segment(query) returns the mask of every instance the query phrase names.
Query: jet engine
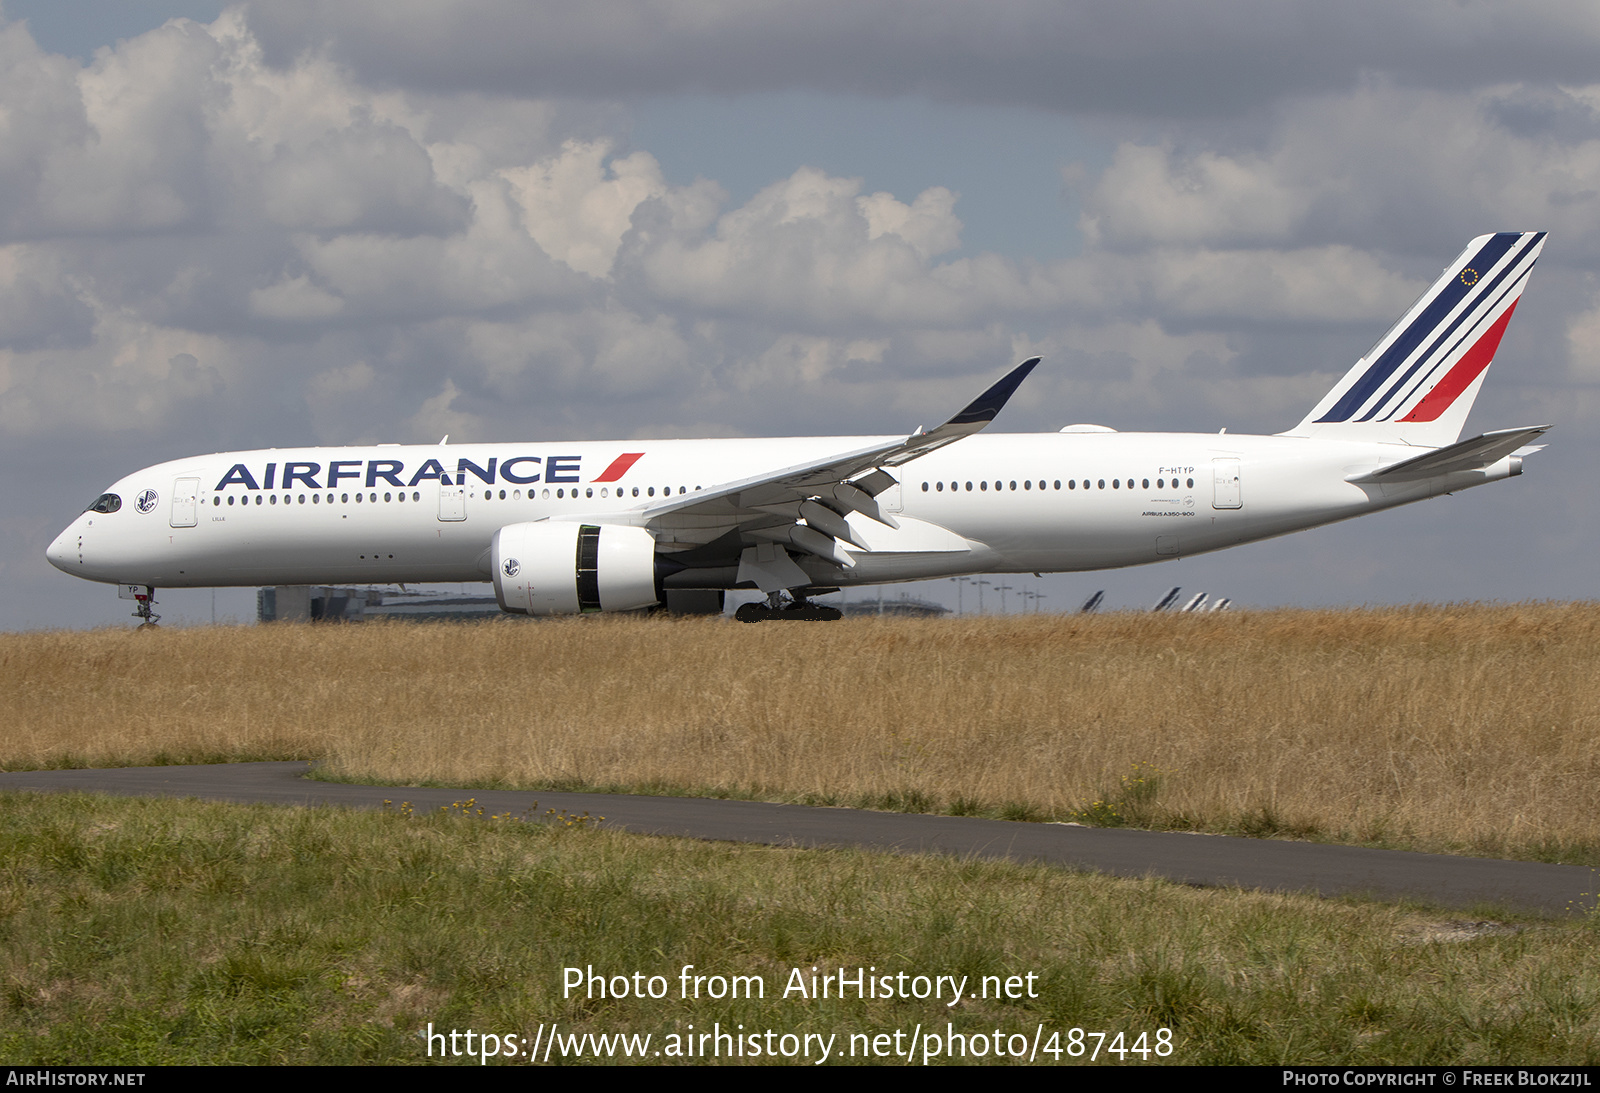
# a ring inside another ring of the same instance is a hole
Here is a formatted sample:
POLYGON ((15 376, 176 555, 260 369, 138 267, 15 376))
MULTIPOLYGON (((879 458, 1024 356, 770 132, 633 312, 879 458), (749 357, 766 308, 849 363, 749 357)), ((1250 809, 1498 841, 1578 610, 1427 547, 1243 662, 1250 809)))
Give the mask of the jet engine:
POLYGON ((540 616, 641 609, 657 604, 661 598, 656 584, 655 543, 649 532, 639 527, 543 521, 511 524, 496 531, 491 544, 494 589, 501 609, 508 612, 540 616))

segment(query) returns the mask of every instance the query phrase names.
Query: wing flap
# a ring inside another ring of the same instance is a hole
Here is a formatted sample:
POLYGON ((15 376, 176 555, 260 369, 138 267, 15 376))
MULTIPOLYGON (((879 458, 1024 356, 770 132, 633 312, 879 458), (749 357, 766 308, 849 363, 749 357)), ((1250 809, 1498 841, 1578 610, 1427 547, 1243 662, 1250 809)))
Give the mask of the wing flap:
POLYGON ((972 549, 964 538, 939 525, 908 517, 902 517, 897 528, 892 529, 865 521, 852 521, 852 528, 861 542, 861 550, 867 553, 960 553, 972 549))

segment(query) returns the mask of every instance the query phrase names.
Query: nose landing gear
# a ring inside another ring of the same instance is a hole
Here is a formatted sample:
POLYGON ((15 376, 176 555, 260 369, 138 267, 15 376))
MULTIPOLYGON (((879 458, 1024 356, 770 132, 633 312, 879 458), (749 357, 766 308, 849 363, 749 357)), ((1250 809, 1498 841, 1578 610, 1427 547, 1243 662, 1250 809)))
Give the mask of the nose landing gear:
POLYGON ((138 591, 140 586, 123 586, 122 597, 134 599, 136 605, 132 616, 142 620, 137 630, 153 629, 158 628, 159 615, 155 614, 152 609, 156 603, 153 586, 143 586, 143 591, 138 591))

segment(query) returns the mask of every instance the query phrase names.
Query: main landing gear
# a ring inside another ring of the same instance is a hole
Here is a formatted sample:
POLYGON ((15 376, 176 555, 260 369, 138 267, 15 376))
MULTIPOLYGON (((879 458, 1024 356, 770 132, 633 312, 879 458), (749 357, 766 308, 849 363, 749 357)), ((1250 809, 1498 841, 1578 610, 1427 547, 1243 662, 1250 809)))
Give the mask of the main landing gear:
POLYGON ((747 603, 740 606, 734 616, 738 621, 750 623, 768 621, 834 621, 842 618, 842 612, 837 608, 812 603, 806 599, 802 588, 797 596, 781 590, 769 593, 767 603, 747 603))

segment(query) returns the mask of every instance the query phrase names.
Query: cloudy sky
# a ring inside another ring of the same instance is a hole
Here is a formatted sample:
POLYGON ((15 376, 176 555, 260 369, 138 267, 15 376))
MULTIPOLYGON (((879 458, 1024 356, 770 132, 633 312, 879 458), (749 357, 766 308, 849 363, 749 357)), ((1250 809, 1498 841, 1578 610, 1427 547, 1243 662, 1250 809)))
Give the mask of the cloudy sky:
MULTIPOLYGON (((888 433, 936 423, 1024 355, 1046 359, 995 426, 1018 432, 1092 421, 1125 430, 1275 432, 1292 426, 1475 234, 1546 229, 1551 237, 1467 428, 1554 423, 1549 446, 1518 479, 1343 525, 1158 567, 1015 582, 1065 610, 1099 587, 1113 605, 1145 604, 1173 583, 1259 605, 1594 597, 1592 456, 1600 456, 1600 7, 1548 2, 1289 3, 1283 0, 847 2, 279 0, 263 4, 0 1, 0 628, 123 624, 114 590, 74 580, 45 563, 44 546, 112 479, 148 463, 214 449, 398 441, 888 433)), ((210 620, 211 592, 163 593, 169 619, 210 620)), ((226 589, 216 596, 221 616, 252 616, 253 593, 226 589)), ((954 602, 951 585, 915 589, 954 602)))

